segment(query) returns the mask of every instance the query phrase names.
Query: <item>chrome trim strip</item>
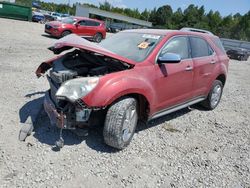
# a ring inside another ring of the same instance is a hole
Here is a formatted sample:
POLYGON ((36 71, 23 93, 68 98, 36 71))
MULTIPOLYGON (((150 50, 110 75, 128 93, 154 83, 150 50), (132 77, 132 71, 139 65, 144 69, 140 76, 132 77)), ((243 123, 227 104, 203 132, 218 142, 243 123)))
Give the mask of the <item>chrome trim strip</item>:
POLYGON ((160 117, 171 113, 187 107, 202 101, 206 99, 206 97, 205 96, 201 96, 201 97, 196 98, 187 102, 174 106, 160 111, 158 112, 157 112, 150 117, 149 116, 149 120, 155 119, 160 117))

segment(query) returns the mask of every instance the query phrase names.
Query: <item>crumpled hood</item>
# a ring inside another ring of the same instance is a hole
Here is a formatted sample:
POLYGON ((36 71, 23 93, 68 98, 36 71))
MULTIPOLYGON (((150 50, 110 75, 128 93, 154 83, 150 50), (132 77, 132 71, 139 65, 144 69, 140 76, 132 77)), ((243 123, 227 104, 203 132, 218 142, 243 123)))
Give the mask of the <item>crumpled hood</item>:
POLYGON ((112 52, 106 49, 95 43, 89 41, 74 34, 71 34, 67 36, 60 39, 55 42, 53 46, 49 48, 52 51, 56 54, 59 54, 64 51, 73 48, 77 48, 93 52, 109 57, 116 59, 120 61, 125 62, 129 64, 134 65, 137 63, 132 60, 128 59, 112 52))

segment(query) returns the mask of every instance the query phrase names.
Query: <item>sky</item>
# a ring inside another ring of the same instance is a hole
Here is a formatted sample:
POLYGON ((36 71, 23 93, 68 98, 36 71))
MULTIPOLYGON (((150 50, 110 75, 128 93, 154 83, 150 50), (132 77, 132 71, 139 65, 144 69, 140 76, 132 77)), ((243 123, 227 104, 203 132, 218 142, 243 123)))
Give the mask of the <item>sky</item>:
MULTIPOLYGON (((155 7, 158 8, 163 5, 167 5, 165 4, 171 5, 172 8, 175 12, 179 7, 183 9, 182 10, 188 7, 188 5, 193 4, 200 7, 200 6, 204 5, 206 12, 208 12, 211 10, 215 11, 219 11, 222 16, 226 16, 230 14, 235 14, 239 12, 240 14, 244 14, 250 11, 250 0, 107 0, 109 2, 114 6, 120 7, 123 8, 138 8, 140 12, 141 11, 142 11, 146 8, 150 10, 151 10, 155 7)), ((42 0, 46 2, 51 2, 67 4, 70 1, 70 4, 77 2, 84 3, 88 3, 96 5, 100 5, 98 4, 104 2, 105 0, 42 0)))

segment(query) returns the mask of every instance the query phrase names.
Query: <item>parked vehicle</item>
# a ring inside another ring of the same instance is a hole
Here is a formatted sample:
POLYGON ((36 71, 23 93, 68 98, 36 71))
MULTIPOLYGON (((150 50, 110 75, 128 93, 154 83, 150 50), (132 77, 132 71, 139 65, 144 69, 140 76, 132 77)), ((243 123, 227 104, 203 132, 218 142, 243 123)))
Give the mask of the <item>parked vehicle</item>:
POLYGON ((76 34, 85 38, 88 38, 94 40, 94 41, 99 43, 100 41, 106 37, 106 31, 105 24, 103 21, 99 21, 99 20, 81 17, 71 17, 63 19, 61 22, 56 21, 47 23, 45 26, 45 32, 53 36, 58 37, 63 37, 72 33, 76 34))
POLYGON ((61 21, 65 18, 70 17, 70 15, 68 14, 63 14, 55 12, 51 12, 51 16, 55 17, 54 18, 54 20, 59 21, 61 21))
POLYGON ((230 59, 234 59, 242 61, 247 61, 249 57, 250 53, 247 49, 241 48, 234 48, 236 49, 231 49, 227 50, 227 54, 230 59))
MULTIPOLYGON (((138 121, 148 121, 200 102, 207 110, 213 110, 219 104, 227 77, 229 60, 218 37, 211 34, 187 31, 178 31, 146 29, 122 31, 103 41, 99 44, 92 43, 75 35, 69 35, 57 41, 54 46, 50 48, 55 54, 59 54, 66 50, 72 49, 70 52, 60 55, 41 64, 35 72, 38 77, 46 73, 51 89, 45 94, 44 108, 50 118, 51 124, 56 125, 61 129, 78 129, 87 126, 92 126, 104 123, 103 135, 105 143, 115 148, 122 149, 129 145, 134 134, 138 121)), ((60 148, 63 144, 63 140, 61 136, 57 144, 60 148)))
POLYGON ((54 17, 48 14, 44 14, 45 19, 45 23, 53 21, 55 21, 54 17))
POLYGON ((42 13, 38 12, 34 12, 33 10, 32 15, 32 21, 35 22, 44 22, 45 21, 45 17, 42 13))
POLYGON ((46 23, 52 21, 56 20, 54 18, 54 17, 44 12, 45 13, 41 12, 33 11, 32 14, 32 20, 33 22, 46 23))

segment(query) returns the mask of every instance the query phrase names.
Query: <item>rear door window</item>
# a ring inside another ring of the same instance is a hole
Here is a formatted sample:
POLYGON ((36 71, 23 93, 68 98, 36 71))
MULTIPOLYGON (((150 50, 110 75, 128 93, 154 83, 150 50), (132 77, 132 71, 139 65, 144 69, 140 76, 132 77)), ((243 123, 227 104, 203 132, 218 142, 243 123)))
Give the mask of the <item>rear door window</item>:
POLYGON ((86 26, 99 26, 101 24, 99 23, 94 21, 86 20, 86 26))
POLYGON ((213 54, 214 52, 214 51, 206 41, 206 40, 203 39, 199 37, 190 37, 191 46, 192 52, 192 56, 193 58, 209 56, 213 54))
POLYGON ((216 45, 219 49, 222 49, 220 50, 224 53, 226 53, 224 48, 222 44, 220 39, 218 38, 213 38, 213 40, 216 45))

